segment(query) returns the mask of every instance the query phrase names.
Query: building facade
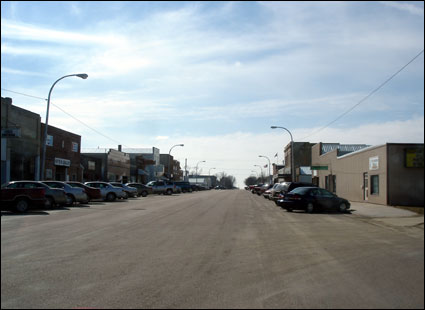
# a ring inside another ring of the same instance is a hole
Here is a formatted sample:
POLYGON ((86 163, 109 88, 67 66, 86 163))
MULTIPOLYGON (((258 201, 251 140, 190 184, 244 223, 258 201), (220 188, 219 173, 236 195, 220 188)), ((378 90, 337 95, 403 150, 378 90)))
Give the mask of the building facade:
POLYGON ((1 99, 1 184, 15 180, 39 180, 40 173, 40 162, 41 128, 40 115, 18 107, 12 104, 12 98, 2 98, 1 99))
MULTIPOLYGON (((46 145, 45 166, 45 173, 44 171, 45 180, 72 181, 81 181, 82 177, 83 169, 80 164, 81 162, 80 154, 81 140, 81 136, 55 127, 48 124, 46 145)), ((43 133, 45 129, 45 124, 41 122, 41 133, 43 133)), ((41 142, 40 144, 40 153, 41 151, 41 142)))
POLYGON ((386 205, 415 206, 423 206, 424 202, 424 144, 406 144, 388 143, 383 145, 368 147, 360 147, 357 151, 345 152, 335 148, 326 152, 327 144, 319 143, 312 147, 312 159, 313 183, 329 190, 340 196, 352 201, 367 202, 386 205))
POLYGON ((305 181, 307 177, 303 174, 307 169, 299 169, 302 167, 311 167, 311 149, 314 144, 309 142, 294 142, 294 156, 295 180, 292 180, 292 171, 291 173, 292 165, 292 148, 291 143, 288 143, 284 150, 285 164, 283 170, 279 179, 283 181, 305 181))
POLYGON ((101 181, 110 182, 117 181, 125 183, 130 182, 130 155, 119 150, 100 148, 95 149, 83 149, 82 156, 82 163, 86 179, 83 181, 101 181), (95 178, 90 180, 87 178, 95 178))

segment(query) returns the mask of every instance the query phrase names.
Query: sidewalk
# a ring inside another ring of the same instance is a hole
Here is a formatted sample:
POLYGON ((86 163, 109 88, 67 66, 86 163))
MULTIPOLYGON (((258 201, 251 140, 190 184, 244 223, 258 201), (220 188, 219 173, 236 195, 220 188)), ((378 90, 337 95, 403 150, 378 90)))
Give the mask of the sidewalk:
POLYGON ((352 214, 361 216, 366 217, 374 218, 375 221, 383 222, 392 226, 411 227, 415 227, 424 228, 424 216, 411 211, 401 209, 389 206, 383 205, 374 204, 362 202, 354 202, 350 201, 351 205, 350 209, 352 214))

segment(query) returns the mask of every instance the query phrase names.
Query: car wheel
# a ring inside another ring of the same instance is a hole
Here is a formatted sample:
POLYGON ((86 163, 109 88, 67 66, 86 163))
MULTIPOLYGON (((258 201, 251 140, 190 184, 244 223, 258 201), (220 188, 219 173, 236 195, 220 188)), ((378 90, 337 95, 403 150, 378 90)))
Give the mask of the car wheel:
POLYGON ((69 205, 73 205, 75 201, 75 199, 72 195, 68 194, 66 196, 67 199, 66 204, 69 205))
POLYGON ((347 205, 345 203, 341 203, 339 206, 339 210, 341 213, 345 213, 347 210, 347 205))
POLYGON ((306 208, 306 212, 309 213, 313 213, 314 209, 314 205, 312 203, 308 203, 306 208))
POLYGON ((54 205, 55 205, 55 202, 53 198, 51 197, 46 197, 46 200, 45 205, 46 209, 53 209, 54 205))
POLYGON ((115 201, 116 197, 115 194, 111 193, 108 193, 106 197, 106 200, 109 202, 115 201))
POLYGON ((142 197, 145 197, 149 194, 145 191, 143 191, 141 194, 142 197))
POLYGON ((20 199, 16 202, 15 209, 16 211, 20 213, 23 213, 27 211, 29 207, 29 202, 25 199, 20 199))
POLYGON ((167 189, 166 194, 168 195, 172 195, 172 190, 171 189, 167 189))
POLYGON ((291 208, 287 208, 286 209, 288 212, 292 212, 294 210, 291 208))

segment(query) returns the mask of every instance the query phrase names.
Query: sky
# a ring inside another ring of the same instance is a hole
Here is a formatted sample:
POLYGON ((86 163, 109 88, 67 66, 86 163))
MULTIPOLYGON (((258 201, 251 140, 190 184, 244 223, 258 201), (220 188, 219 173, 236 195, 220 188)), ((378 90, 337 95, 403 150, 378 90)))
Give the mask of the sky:
POLYGON ((284 147, 291 141, 288 131, 269 127, 278 126, 288 128, 295 142, 357 144, 424 143, 424 53, 424 3, 407 1, 354 2, 145 2, 1 1, 1 97, 12 97, 14 105, 38 113, 45 123, 48 93, 54 82, 66 74, 87 73, 89 78, 68 77, 57 83, 51 95, 49 124, 82 136, 81 148, 116 148, 119 143, 125 148, 158 148, 166 155, 176 143, 185 146, 173 148, 171 154, 184 165, 186 158, 190 171, 198 164, 199 171, 206 174, 224 173, 235 176, 238 187, 243 187, 245 178, 263 172, 268 172, 266 155, 272 163, 282 163, 284 147), (373 92, 417 55, 419 56, 378 90, 373 92))

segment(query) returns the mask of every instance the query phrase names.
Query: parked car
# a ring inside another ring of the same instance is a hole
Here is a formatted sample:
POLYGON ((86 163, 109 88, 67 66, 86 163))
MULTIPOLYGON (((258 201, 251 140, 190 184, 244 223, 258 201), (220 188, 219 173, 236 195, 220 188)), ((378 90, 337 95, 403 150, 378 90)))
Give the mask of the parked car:
POLYGON ((177 184, 175 185, 180 187, 183 193, 184 193, 191 192, 189 193, 193 192, 193 190, 189 182, 179 181, 173 183, 177 184))
POLYGON ((264 184, 262 183, 261 183, 254 185, 252 188, 251 193, 256 194, 257 194, 258 191, 262 189, 261 188, 264 184))
POLYGON ((45 184, 52 188, 60 189, 64 189, 67 199, 67 205, 72 205, 76 202, 83 203, 87 203, 88 201, 88 197, 84 190, 85 189, 73 187, 68 184, 64 182, 58 181, 43 181, 41 182, 45 184))
POLYGON ((148 194, 152 194, 153 192, 152 188, 149 187, 143 184, 139 183, 126 183, 125 185, 136 188, 138 192, 138 196, 146 197, 148 194))
POLYGON ((80 188, 84 189, 84 190, 88 197, 88 202, 95 200, 101 200, 102 198, 101 192, 99 188, 97 188, 91 187, 79 182, 73 181, 67 181, 66 183, 71 186, 73 187, 80 188))
POLYGON ((160 194, 165 194, 170 195, 176 192, 176 187, 175 185, 163 180, 159 180, 157 181, 152 181, 146 184, 147 186, 152 188, 153 193, 160 194))
POLYGON ((260 196, 267 190, 271 188, 274 185, 268 184, 264 184, 261 186, 256 186, 255 189, 255 193, 260 196))
POLYGON ((316 211, 333 210, 337 210, 341 212, 346 212, 350 207, 349 201, 334 194, 324 189, 316 187, 299 187, 286 194, 284 198, 277 201, 278 205, 290 212, 294 210, 304 210, 309 213, 316 211))
POLYGON ((14 211, 21 213, 25 212, 31 207, 45 207, 46 201, 45 192, 46 192, 45 188, 33 183, 32 184, 28 184, 16 182, 10 182, 1 187, 1 209, 8 209, 12 207, 14 211))
POLYGON ((88 186, 100 189, 102 195, 102 199, 106 201, 114 201, 118 198, 122 199, 126 199, 127 198, 127 194, 125 193, 121 187, 116 187, 106 182, 96 181, 94 182, 85 182, 84 184, 88 186))
POLYGON ((66 205, 67 201, 67 198, 65 193, 63 189, 56 189, 52 188, 45 184, 39 181, 12 181, 14 182, 9 182, 7 186, 13 186, 10 184, 14 184, 17 183, 17 185, 12 185, 17 187, 18 188, 31 188, 43 187, 45 190, 45 196, 46 200, 45 205, 46 208, 52 208, 58 205, 66 205))
POLYGON ((279 185, 279 183, 274 183, 276 184, 273 184, 271 188, 267 189, 263 194, 263 197, 267 199, 271 199, 272 193, 272 191, 276 189, 279 185))
POLYGON ((275 201, 276 205, 278 199, 283 199, 286 193, 287 193, 299 187, 314 187, 314 185, 310 183, 302 182, 282 182, 280 186, 275 189, 272 193, 272 195, 271 199, 275 201))
POLYGON ((129 197, 137 197, 138 193, 138 192, 137 188, 129 186, 125 184, 118 182, 108 182, 112 185, 117 187, 121 187, 127 195, 129 197))

